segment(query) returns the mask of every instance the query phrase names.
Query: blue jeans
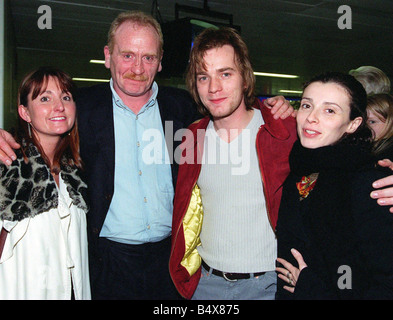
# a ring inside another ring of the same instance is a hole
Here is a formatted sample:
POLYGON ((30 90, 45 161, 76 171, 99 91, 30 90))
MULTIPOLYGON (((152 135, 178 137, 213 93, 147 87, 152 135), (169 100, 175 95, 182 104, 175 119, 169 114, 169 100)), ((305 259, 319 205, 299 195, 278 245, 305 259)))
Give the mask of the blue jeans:
POLYGON ((191 300, 274 300, 277 286, 277 276, 275 271, 270 271, 260 276, 247 279, 238 280, 233 282, 228 281, 221 277, 212 274, 204 268, 202 266, 202 272, 200 280, 196 290, 191 300))

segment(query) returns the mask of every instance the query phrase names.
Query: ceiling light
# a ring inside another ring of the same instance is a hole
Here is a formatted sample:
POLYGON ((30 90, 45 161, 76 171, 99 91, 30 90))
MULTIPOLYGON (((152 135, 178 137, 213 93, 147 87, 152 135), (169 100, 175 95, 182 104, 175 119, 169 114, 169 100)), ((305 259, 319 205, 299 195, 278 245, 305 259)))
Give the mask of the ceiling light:
POLYGON ((102 79, 86 78, 72 78, 72 80, 77 81, 81 81, 96 82, 108 82, 111 80, 106 79, 102 79))
POLYGON ((102 60, 92 59, 91 58, 90 63, 101 64, 105 64, 105 60, 102 60))
POLYGON ((279 90, 279 92, 286 93, 300 94, 303 92, 301 91, 295 90, 291 90, 281 89, 283 90, 279 90))
POLYGON ((296 75, 280 74, 272 73, 258 72, 254 72, 254 75, 259 76, 271 77, 288 78, 297 78, 300 77, 296 75))
POLYGON ((193 19, 191 19, 190 22, 192 24, 199 26, 203 28, 210 28, 219 29, 218 27, 214 25, 204 21, 193 19))

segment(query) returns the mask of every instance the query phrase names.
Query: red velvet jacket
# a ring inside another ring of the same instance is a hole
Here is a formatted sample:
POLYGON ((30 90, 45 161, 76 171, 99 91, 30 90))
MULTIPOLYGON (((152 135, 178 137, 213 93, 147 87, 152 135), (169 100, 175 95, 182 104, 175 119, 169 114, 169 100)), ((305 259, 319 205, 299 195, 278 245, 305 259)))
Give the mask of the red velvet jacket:
MULTIPOLYGON (((180 165, 174 201, 172 232, 172 246, 169 267, 172 279, 179 293, 187 299, 191 298, 198 284, 201 271, 201 259, 196 249, 200 243, 199 236, 203 219, 203 206, 198 187, 196 183, 200 173, 205 130, 210 120, 208 116, 189 126, 189 130, 182 145, 182 161, 180 165)), ((265 124, 259 129, 256 144, 268 213, 271 226, 275 230, 282 191, 282 186, 289 173, 288 157, 296 137, 296 121, 291 117, 284 120, 275 120, 268 108, 264 107, 262 103, 258 101, 257 108, 261 110, 265 124)))

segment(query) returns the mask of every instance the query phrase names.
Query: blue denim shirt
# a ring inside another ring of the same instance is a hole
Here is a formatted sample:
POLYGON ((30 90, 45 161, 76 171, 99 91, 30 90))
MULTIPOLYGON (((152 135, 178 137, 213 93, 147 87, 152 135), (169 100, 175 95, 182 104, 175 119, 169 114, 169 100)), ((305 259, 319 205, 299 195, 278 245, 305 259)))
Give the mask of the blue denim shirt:
POLYGON ((142 108, 137 115, 125 105, 113 88, 113 84, 111 79, 111 88, 113 95, 113 106, 115 137, 115 185, 113 198, 100 235, 114 241, 123 243, 136 244, 159 241, 169 236, 171 232, 174 190, 172 181, 171 170, 168 152, 165 141, 161 118, 157 98, 158 88, 157 83, 153 83, 153 93, 150 99, 142 108))

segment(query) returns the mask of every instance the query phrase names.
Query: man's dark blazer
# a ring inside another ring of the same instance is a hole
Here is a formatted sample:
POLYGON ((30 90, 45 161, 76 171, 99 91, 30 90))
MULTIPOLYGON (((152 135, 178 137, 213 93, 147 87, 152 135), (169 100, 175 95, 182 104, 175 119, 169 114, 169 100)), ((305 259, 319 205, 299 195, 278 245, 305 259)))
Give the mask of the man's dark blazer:
MULTIPOLYGON (((96 244, 113 196, 114 188, 115 144, 113 114, 112 94, 109 83, 106 83, 80 89, 76 97, 78 116, 78 125, 80 137, 80 153, 85 166, 84 178, 88 185, 88 192, 90 209, 88 215, 88 230, 90 255, 95 254, 96 244)), ((157 98, 165 132, 165 121, 173 121, 173 134, 166 132, 166 138, 172 141, 167 141, 170 157, 181 141, 173 141, 174 133, 178 130, 186 127, 201 116, 198 113, 191 97, 187 91, 170 87, 159 87, 157 98)), ((176 184, 178 165, 173 160, 171 165, 174 187, 176 184)))

